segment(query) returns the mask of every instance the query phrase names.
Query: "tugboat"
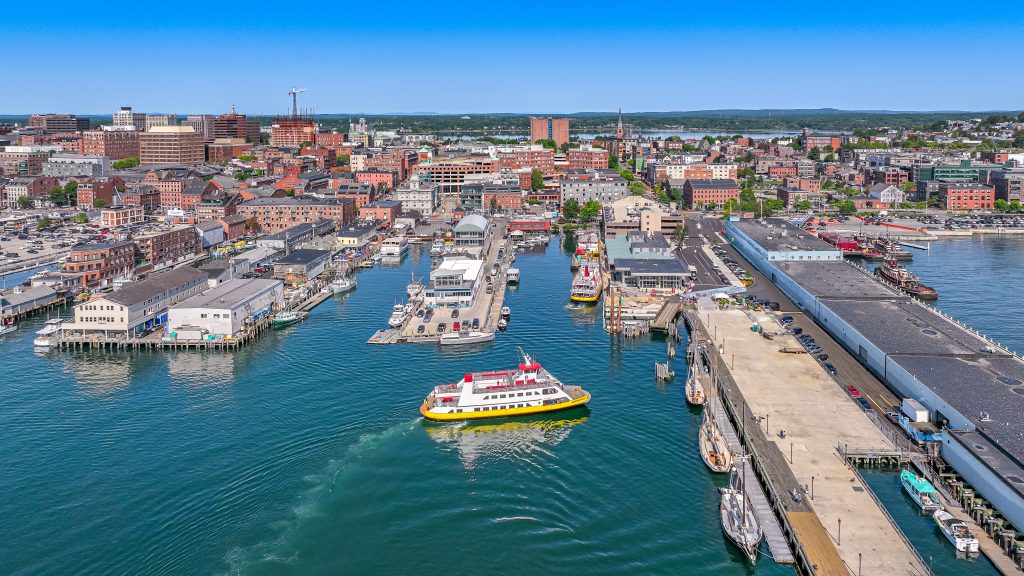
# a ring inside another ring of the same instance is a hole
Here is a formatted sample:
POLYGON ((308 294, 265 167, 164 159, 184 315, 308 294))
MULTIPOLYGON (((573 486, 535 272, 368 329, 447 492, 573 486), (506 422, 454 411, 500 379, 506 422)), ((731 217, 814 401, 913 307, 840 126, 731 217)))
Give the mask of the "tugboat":
POLYGON ((875 268, 875 275, 888 282, 910 295, 922 300, 929 301, 933 301, 938 299, 937 291, 930 287, 920 283, 917 276, 913 274, 902 265, 898 263, 895 259, 887 258, 881 266, 875 268))
POLYGON ((938 510, 933 513, 933 518, 945 537, 953 544, 957 551, 971 555, 979 553, 979 541, 973 534, 966 523, 957 519, 947 512, 943 510, 938 510))
POLYGON ((575 275, 570 293, 570 300, 576 302, 581 302, 592 303, 597 301, 602 291, 602 283, 599 275, 591 269, 594 265, 592 262, 588 261, 581 265, 580 271, 575 275))
POLYGON ((468 373, 457 383, 436 386, 426 398, 419 409, 424 418, 435 421, 455 421, 520 416, 546 413, 585 406, 591 398, 590 393, 578 386, 565 385, 524 352, 520 350, 523 360, 516 369, 468 373))
POLYGON ((935 488, 926 480, 916 475, 912 472, 908 470, 903 470, 900 475, 901 483, 906 491, 915 502, 923 511, 930 512, 941 509, 941 506, 937 500, 935 488))
POLYGON ((733 467, 729 488, 720 488, 721 493, 720 512, 723 530, 728 538, 738 547, 742 550, 752 565, 756 563, 760 543, 763 537, 763 533, 752 508, 747 502, 742 479, 733 467))
POLYGON ((284 311, 275 315, 273 324, 273 328, 277 330, 285 328, 295 324, 307 318, 309 313, 301 311, 284 311))
POLYGON ((880 237, 875 239, 873 244, 876 249, 883 254, 887 254, 891 259, 908 261, 913 259, 913 255, 909 252, 902 249, 896 241, 888 237, 880 237))

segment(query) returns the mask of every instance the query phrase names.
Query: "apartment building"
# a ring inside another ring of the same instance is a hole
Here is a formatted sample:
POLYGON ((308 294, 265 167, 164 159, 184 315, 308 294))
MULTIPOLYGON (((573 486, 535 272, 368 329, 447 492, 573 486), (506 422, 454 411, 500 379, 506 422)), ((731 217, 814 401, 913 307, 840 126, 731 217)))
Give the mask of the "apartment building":
POLYGON ((566 153, 566 158, 569 170, 603 169, 608 167, 609 154, 607 150, 586 145, 578 149, 569 149, 566 153))
POLYGON ((128 157, 139 156, 139 132, 132 127, 117 129, 110 127, 103 127, 102 129, 87 131, 82 133, 81 149, 83 154, 101 156, 105 156, 113 160, 120 160, 128 157))
POLYGON ((597 169, 595 170, 570 170, 560 180, 560 201, 563 205, 568 199, 575 199, 581 206, 592 199, 602 204, 615 201, 629 195, 628 182, 614 170, 608 169, 597 169))
POLYGON ((569 118, 554 118, 550 117, 542 118, 530 117, 530 141, 535 142, 539 140, 553 140, 556 144, 560 146, 569 142, 569 118))
POLYGON ((731 179, 688 179, 683 186, 683 202, 688 209, 701 206, 712 205, 720 206, 732 199, 739 200, 739 187, 736 181, 731 179))
POLYGON ((100 217, 101 225, 105 227, 128 226, 141 223, 145 221, 144 210, 138 206, 119 206, 117 207, 107 208, 100 210, 100 217))
POLYGON ((971 182, 943 182, 938 184, 938 192, 943 198, 947 210, 981 210, 994 208, 995 192, 993 186, 971 182))
POLYGON ((87 290, 109 287, 115 278, 130 275, 134 269, 135 257, 135 244, 130 241, 118 241, 114 242, 87 244, 73 249, 63 265, 62 271, 68 275, 77 276, 77 281, 81 288, 87 290))
POLYGON ((528 146, 498 148, 497 155, 499 162, 499 169, 513 171, 522 169, 539 170, 545 174, 554 174, 554 150, 535 144, 528 146))
POLYGON ((201 248, 193 226, 183 225, 163 230, 145 233, 133 238, 140 256, 137 268, 138 272, 143 273, 163 269, 192 258, 201 252, 201 248))
POLYGON ((238 205, 238 214, 255 220, 262 230, 269 232, 278 232, 299 224, 311 224, 323 219, 333 220, 338 225, 349 225, 355 220, 356 204, 354 200, 349 198, 319 198, 303 196, 299 197, 283 197, 279 198, 269 197, 249 200, 238 205))
POLYGON ((205 162, 205 149, 202 135, 198 133, 190 126, 155 126, 150 130, 139 134, 140 148, 140 163, 145 164, 199 164, 205 162))

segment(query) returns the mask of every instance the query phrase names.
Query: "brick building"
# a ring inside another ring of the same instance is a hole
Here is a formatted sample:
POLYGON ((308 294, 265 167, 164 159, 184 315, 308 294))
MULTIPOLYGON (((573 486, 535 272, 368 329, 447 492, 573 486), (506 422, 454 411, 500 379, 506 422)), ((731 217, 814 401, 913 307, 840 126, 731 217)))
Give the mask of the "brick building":
POLYGON ((199 164, 205 162, 205 149, 203 135, 198 133, 190 126, 155 126, 150 130, 139 135, 140 155, 140 163, 145 164, 199 164))
POLYGON ((92 178, 79 183, 77 191, 77 202, 79 206, 113 206, 118 184, 121 181, 111 178, 92 178))
POLYGON ((242 203, 238 206, 238 214, 250 218, 254 218, 260 227, 266 232, 278 232, 299 224, 311 224, 323 219, 329 219, 340 225, 349 225, 355 220, 356 204, 354 200, 347 198, 286 197, 280 198, 266 197, 253 199, 242 203))
POLYGON ((91 121, 87 118, 80 118, 74 115, 66 114, 54 114, 34 114, 29 117, 28 126, 33 127, 39 127, 48 132, 76 132, 89 130, 91 121))
POLYGON ((186 225, 140 235, 133 238, 139 254, 137 271, 143 273, 168 267, 192 258, 201 252, 201 246, 193 226, 186 225))
POLYGON ((249 119, 246 115, 233 113, 223 114, 209 121, 209 133, 208 138, 214 141, 221 139, 238 139, 250 143, 260 143, 260 128, 259 121, 255 119, 249 119))
POLYGON ((71 251, 63 266, 63 272, 78 276, 78 283, 84 289, 90 289, 101 288, 110 286, 115 278, 128 275, 134 270, 135 254, 135 245, 131 240, 105 243, 87 244, 76 248, 71 251))
POLYGON ((539 170, 545 174, 554 174, 554 150, 538 145, 533 145, 528 147, 504 148, 498 148, 499 169, 513 171, 521 169, 539 170))
POLYGON ((536 142, 539 140, 552 140, 560 146, 569 142, 569 118, 551 118, 553 117, 542 118, 530 117, 530 142, 536 142))
POLYGON ((128 226, 141 223, 145 221, 144 210, 138 206, 117 206, 119 207, 105 208, 100 211, 100 217, 101 225, 105 227, 124 226, 128 226))
POLYGON ((243 138, 231 138, 227 139, 216 139, 212 143, 206 144, 206 149, 207 161, 211 163, 225 163, 236 157, 247 154, 252 148, 252 144, 248 143, 243 138))
POLYGON ((362 220, 375 220, 383 222, 390 226, 394 224, 396 218, 400 215, 402 208, 401 202, 389 200, 379 200, 362 205, 359 209, 359 218, 362 220))
POLYGON ((275 118, 272 124, 270 142, 272 146, 277 146, 293 148, 300 148, 303 142, 316 143, 316 132, 315 125, 312 119, 297 117, 275 118))
POLYGON ((988 185, 970 182, 943 182, 938 185, 938 192, 944 200, 946 210, 981 210, 994 208, 995 194, 994 188, 988 185))
POLYGON ((356 183, 367 183, 379 190, 388 190, 392 189, 398 184, 397 172, 377 170, 366 170, 354 173, 356 183))
POLYGON ((5 146, 0 153, 0 176, 28 176, 41 175, 43 164, 50 156, 50 151, 41 149, 31 146, 5 146))
POLYGON ((609 154, 607 150, 600 148, 595 148, 586 146, 578 149, 569 149, 566 153, 566 158, 568 165, 568 169, 573 170, 600 169, 608 167, 609 154))
POLYGON ((736 181, 731 179, 687 179, 683 187, 683 201, 687 208, 692 209, 698 206, 703 206, 711 204, 719 206, 732 199, 739 200, 739 187, 736 181))
POLYGON ((103 129, 99 130, 82 132, 81 150, 83 154, 105 156, 113 160, 120 160, 128 157, 139 156, 139 132, 134 130, 116 130, 103 129))

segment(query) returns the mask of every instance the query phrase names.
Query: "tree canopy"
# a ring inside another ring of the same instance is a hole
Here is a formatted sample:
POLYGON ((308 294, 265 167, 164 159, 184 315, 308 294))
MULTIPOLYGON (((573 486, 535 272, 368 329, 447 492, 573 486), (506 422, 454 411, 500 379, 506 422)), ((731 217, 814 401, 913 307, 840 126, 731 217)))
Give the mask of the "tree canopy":
POLYGON ((122 170, 132 168, 138 166, 140 163, 140 158, 137 156, 130 156, 112 163, 111 167, 116 170, 122 170))
POLYGON ((584 220, 590 220, 600 214, 601 210, 601 205, 595 200, 589 200, 580 210, 580 217, 584 220))
POLYGON ((575 220, 579 217, 580 209, 578 201, 573 198, 569 198, 562 204, 562 212, 564 217, 569 220, 575 220))
POLYGON ((537 169, 533 169, 531 172, 531 189, 535 191, 543 189, 544 185, 544 173, 537 169))

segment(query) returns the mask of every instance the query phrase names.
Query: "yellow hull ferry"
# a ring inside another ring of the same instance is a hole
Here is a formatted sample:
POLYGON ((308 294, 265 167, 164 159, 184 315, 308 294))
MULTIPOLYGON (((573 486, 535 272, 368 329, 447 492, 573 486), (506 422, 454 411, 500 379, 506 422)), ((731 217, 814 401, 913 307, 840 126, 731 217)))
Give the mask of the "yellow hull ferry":
POLYGON ((466 374, 460 383, 437 385, 421 405, 420 412, 424 418, 436 421, 455 421, 533 415, 570 409, 586 405, 591 397, 590 393, 577 386, 565 385, 543 368, 527 354, 520 350, 524 361, 515 369, 466 374))
POLYGON ((602 289, 602 280, 594 265, 591 261, 587 261, 575 275, 570 293, 570 300, 576 302, 584 302, 591 303, 595 302, 599 299, 602 289))

